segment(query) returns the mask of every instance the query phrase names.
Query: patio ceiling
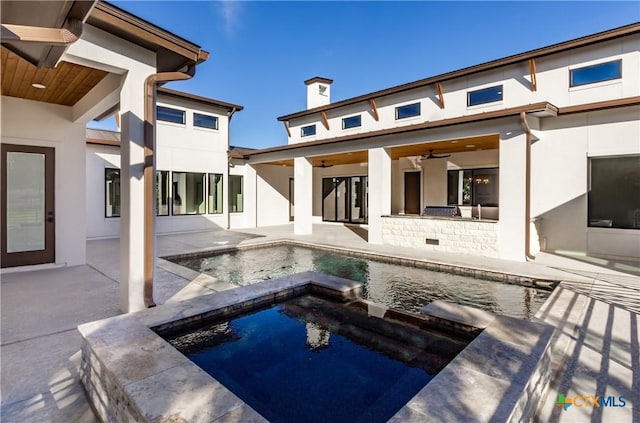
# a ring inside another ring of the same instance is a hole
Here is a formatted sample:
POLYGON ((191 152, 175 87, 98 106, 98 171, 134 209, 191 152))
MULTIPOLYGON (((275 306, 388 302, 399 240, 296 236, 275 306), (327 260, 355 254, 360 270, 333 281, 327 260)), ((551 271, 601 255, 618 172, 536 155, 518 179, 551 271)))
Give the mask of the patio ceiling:
MULTIPOLYGON (((391 158, 394 160, 405 157, 428 155, 431 150, 436 155, 485 150, 497 149, 499 146, 499 134, 492 134, 478 137, 445 140, 441 141, 407 145, 394 147, 390 148, 391 158)), ((318 156, 310 157, 313 167, 320 167, 324 164, 326 166, 365 163, 368 161, 368 150, 360 150, 346 153, 327 154, 318 156)), ((265 164, 288 166, 293 166, 293 159, 287 159, 270 162, 265 164)))
POLYGON ((20 57, 3 46, 1 52, 1 61, 2 75, 0 91, 2 95, 68 106, 72 106, 100 82, 109 73, 104 71, 66 62, 60 62, 56 68, 37 67, 20 57), (35 88, 32 84, 41 84, 46 88, 35 88))

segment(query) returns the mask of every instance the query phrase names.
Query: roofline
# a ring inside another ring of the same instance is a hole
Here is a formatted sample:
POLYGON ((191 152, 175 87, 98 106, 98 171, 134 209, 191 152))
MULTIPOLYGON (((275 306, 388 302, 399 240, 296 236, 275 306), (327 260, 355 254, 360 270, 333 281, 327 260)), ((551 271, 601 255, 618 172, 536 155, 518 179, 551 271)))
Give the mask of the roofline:
POLYGON ((368 101, 380 97, 398 93, 425 86, 435 84, 508 65, 553 54, 572 49, 610 40, 640 32, 640 22, 631 24, 548 46, 521 53, 450 72, 381 90, 322 106, 278 117, 278 121, 284 121, 338 108, 364 101, 368 101))
POLYGON ((257 154, 288 150, 320 145, 336 143, 410 132, 427 129, 450 126, 459 124, 480 122, 481 121, 516 116, 523 112, 527 113, 544 112, 559 116, 631 106, 640 106, 640 96, 634 96, 620 99, 597 102, 559 108, 548 102, 539 103, 490 112, 462 116, 400 127, 386 129, 315 141, 283 145, 252 151, 245 153, 245 158, 257 154))
POLYGON ((558 108, 548 102, 543 102, 521 106, 490 112, 462 116, 434 121, 424 122, 423 123, 356 134, 315 141, 291 144, 273 147, 246 153, 246 157, 257 154, 301 148, 312 146, 329 144, 390 135, 412 132, 426 129, 450 126, 459 124, 480 122, 481 121, 502 118, 512 116, 519 116, 520 113, 525 112, 529 113, 536 112, 547 112, 553 115, 557 114, 558 108))
POLYGON ((193 62, 200 63, 208 59, 209 55, 207 51, 202 50, 200 46, 122 9, 103 0, 99 0, 95 5, 90 15, 88 20, 93 19, 105 22, 109 22, 135 35, 136 32, 141 32, 145 35, 144 38, 163 47, 187 58, 189 62, 193 62))
POLYGON ((163 87, 158 87, 156 91, 160 94, 191 100, 201 103, 212 105, 220 107, 225 108, 230 111, 239 111, 243 110, 243 106, 225 102, 218 100, 200 96, 175 90, 170 89, 163 87))

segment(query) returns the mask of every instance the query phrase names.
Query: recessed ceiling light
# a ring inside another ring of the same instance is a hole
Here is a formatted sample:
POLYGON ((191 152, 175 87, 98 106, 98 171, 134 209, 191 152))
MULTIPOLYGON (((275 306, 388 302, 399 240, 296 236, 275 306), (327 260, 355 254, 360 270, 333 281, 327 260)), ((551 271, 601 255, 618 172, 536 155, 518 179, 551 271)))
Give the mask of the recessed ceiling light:
POLYGON ((33 82, 32 87, 39 89, 45 89, 46 87, 45 85, 38 83, 34 83, 33 82))
POLYGON ((472 148, 476 146, 473 144, 469 144, 465 146, 468 148, 472 148))
POLYGON ((459 142, 458 140, 455 140, 450 142, 453 144, 455 144, 459 142))

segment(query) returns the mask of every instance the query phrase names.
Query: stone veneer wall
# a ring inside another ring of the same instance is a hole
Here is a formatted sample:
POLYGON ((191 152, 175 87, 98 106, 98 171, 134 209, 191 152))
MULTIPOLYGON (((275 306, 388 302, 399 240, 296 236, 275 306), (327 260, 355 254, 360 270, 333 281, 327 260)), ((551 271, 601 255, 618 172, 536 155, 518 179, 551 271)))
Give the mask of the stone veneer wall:
POLYGON ((383 233, 383 242, 390 245, 406 247, 422 248, 431 251, 455 252, 490 257, 498 257, 499 252, 498 239, 498 221, 486 220, 469 220, 458 218, 445 218, 395 215, 382 217, 383 233), (437 240, 438 245, 427 243, 427 239, 432 240, 437 240))

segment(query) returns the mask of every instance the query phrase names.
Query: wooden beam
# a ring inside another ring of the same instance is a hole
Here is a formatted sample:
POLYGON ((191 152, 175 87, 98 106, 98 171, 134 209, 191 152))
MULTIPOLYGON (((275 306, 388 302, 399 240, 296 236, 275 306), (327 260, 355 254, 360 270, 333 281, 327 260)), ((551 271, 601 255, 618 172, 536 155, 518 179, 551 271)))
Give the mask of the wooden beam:
POLYGON ((322 110, 321 115, 323 124, 328 131, 330 128, 327 116, 325 112, 323 111, 322 110))
POLYGON ((444 99, 442 86, 440 82, 437 82, 436 85, 437 90, 441 109, 444 109, 445 107, 444 99))
POLYGON ((531 91, 533 92, 537 91, 536 67, 536 65, 535 60, 536 59, 533 58, 529 59, 529 69, 531 80, 531 91))
POLYGON ((283 121, 283 125, 284 125, 286 131, 289 138, 291 137, 291 133, 289 128, 288 123, 287 121, 283 121))
POLYGON ((376 104, 375 99, 370 99, 370 104, 371 106, 374 119, 377 121, 379 120, 379 116, 376 104))

